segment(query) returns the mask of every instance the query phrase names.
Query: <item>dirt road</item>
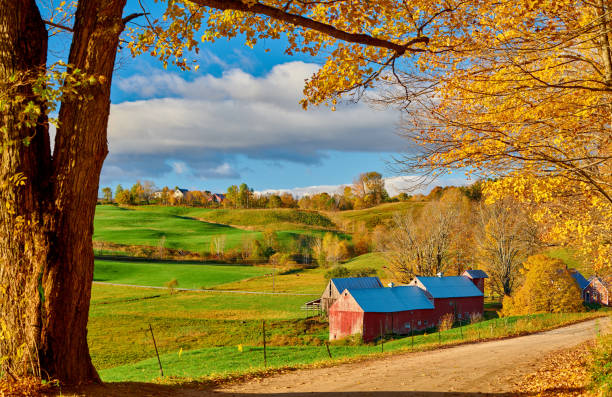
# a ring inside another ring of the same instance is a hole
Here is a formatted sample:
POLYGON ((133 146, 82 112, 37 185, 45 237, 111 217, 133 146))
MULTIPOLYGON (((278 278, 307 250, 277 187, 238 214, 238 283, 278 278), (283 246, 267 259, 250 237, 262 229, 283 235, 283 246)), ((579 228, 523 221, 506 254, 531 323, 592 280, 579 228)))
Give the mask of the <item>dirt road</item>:
MULTIPOLYGON (((580 323, 550 331, 516 338, 472 344, 425 352, 411 353, 317 369, 306 369, 261 379, 229 385, 213 390, 201 390, 168 386, 139 385, 107 386, 106 393, 117 395, 134 395, 226 397, 233 396, 240 397, 268 395, 278 397, 325 396, 370 396, 374 397, 425 396, 466 396, 479 395, 514 396, 515 385, 521 377, 535 369, 542 357, 557 350, 574 346, 595 337, 596 329, 606 333, 611 327, 609 317, 580 323)), ((95 392, 87 395, 99 395, 95 392)))

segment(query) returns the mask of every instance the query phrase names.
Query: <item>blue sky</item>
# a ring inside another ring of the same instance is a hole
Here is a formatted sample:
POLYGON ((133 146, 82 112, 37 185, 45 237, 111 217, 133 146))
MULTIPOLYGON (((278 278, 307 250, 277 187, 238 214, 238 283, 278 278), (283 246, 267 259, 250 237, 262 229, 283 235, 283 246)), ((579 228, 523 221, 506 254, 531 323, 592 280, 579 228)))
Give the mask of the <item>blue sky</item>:
MULTIPOLYGON (((199 56, 191 55, 201 65, 198 71, 183 72, 171 67, 165 71, 159 61, 145 55, 133 59, 126 50, 119 53, 112 87, 109 129, 109 154, 102 171, 101 186, 131 185, 137 180, 153 180, 156 185, 221 192, 232 184, 246 183, 257 191, 348 184, 361 172, 377 171, 390 178, 398 175, 390 170, 391 159, 407 149, 407 143, 397 135, 401 115, 392 109, 375 109, 364 103, 337 106, 337 112, 325 107, 303 111, 298 102, 302 94, 303 83, 322 63, 324 59, 302 56, 288 56, 283 53, 284 43, 280 41, 263 42, 251 49, 238 40, 201 44, 199 56)), ((438 184, 462 184, 463 177, 442 179, 438 184)))

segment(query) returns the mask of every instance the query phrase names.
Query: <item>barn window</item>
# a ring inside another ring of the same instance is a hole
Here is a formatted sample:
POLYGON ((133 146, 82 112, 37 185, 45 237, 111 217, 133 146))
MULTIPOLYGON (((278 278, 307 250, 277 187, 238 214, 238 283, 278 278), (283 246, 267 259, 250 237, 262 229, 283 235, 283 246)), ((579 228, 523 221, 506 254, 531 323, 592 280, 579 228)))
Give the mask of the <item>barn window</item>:
POLYGON ((419 319, 418 323, 419 327, 421 325, 421 321, 419 319))
POLYGON ((410 329, 411 326, 410 323, 405 323, 404 327, 407 329, 410 329))
POLYGON ((426 319, 424 322, 425 327, 426 326, 428 325, 428 321, 426 319))
POLYGON ((460 313, 458 313, 458 318, 461 319, 462 318, 462 314, 460 313))

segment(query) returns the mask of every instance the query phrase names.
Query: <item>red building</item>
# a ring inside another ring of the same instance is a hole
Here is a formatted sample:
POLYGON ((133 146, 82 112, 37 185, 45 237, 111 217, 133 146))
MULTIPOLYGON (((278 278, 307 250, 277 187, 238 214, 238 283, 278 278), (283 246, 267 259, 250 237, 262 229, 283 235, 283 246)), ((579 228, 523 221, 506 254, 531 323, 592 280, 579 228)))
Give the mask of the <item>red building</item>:
POLYGON ((583 297, 586 303, 596 303, 605 306, 612 306, 612 298, 611 294, 612 290, 612 277, 605 277, 591 276, 588 281, 588 285, 584 288, 583 293, 583 297))
POLYGON ((424 329, 435 325, 434 307, 421 288, 411 286, 400 286, 388 288, 353 289, 345 289, 340 296, 329 309, 330 340, 340 339, 353 334, 362 334, 363 340, 367 342, 387 333, 402 334, 409 334, 412 329, 424 329))
POLYGON ((435 318, 439 319, 446 314, 450 313, 454 315, 456 320, 467 321, 474 315, 482 316, 484 309, 484 294, 478 286, 483 280, 478 278, 474 279, 466 276, 449 276, 423 277, 417 276, 410 284, 423 289, 428 297, 433 300, 434 306, 435 318))
POLYGON ((365 288, 357 289, 347 288, 343 290, 329 309, 329 318, 330 340, 340 339, 353 334, 362 334, 364 342, 370 341, 384 334, 408 334, 413 330, 420 330, 437 326, 444 315, 450 313, 458 320, 466 321, 476 314, 482 316, 484 309, 484 278, 488 277, 483 271, 471 271, 461 276, 416 277, 409 285, 387 288, 365 288))

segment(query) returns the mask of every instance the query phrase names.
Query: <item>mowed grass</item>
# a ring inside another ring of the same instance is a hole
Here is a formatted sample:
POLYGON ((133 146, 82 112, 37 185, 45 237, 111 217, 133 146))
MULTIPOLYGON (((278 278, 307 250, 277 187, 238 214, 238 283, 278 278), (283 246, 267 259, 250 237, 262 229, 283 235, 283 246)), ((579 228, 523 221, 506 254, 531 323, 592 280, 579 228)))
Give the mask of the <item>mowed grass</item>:
POLYGON ((261 321, 265 319, 276 330, 270 334, 271 344, 288 343, 295 344, 310 343, 314 335, 326 337, 326 324, 305 322, 306 313, 300 310, 303 303, 314 298, 307 296, 271 295, 207 292, 179 292, 172 294, 168 290, 132 288, 93 284, 88 331, 88 339, 94 364, 101 369, 132 363, 151 357, 154 352, 148 326, 152 324, 160 353, 172 352, 207 347, 247 344, 257 344, 261 339, 261 321))
POLYGON ((329 218, 317 212, 294 209, 283 209, 223 210, 186 207, 148 206, 121 207, 109 205, 99 205, 96 209, 93 240, 126 245, 137 245, 157 247, 165 238, 165 247, 199 253, 209 252, 211 241, 214 237, 225 236, 225 249, 240 248, 246 239, 261 239, 263 230, 276 230, 279 243, 282 247, 287 247, 301 235, 322 237, 326 232, 335 232, 342 238, 350 240, 350 236, 334 231, 334 225, 329 218))
MULTIPOLYGON (((441 345, 450 345, 458 343, 518 335, 552 328, 598 315, 591 313, 571 313, 567 314, 542 314, 485 321, 438 333, 425 334, 384 342, 384 352, 419 350, 431 349, 441 345)), ((224 346, 167 353, 161 356, 165 375, 193 379, 202 379, 252 373, 265 370, 262 346, 243 346, 242 351, 236 346, 224 346)), ((326 346, 272 346, 267 349, 268 369, 300 366, 328 361, 326 346)), ((136 363, 100 371, 103 381, 140 381, 149 382, 160 376, 156 357, 136 363)), ((382 347, 371 344, 351 346, 332 344, 330 348, 334 360, 342 360, 352 357, 378 354, 382 347)))
POLYGON ((189 211, 190 216, 216 223, 249 227, 257 227, 272 228, 276 230, 287 228, 289 229, 298 228, 335 229, 335 224, 327 216, 319 212, 296 209, 193 209, 189 211))
POLYGON ((224 235, 226 248, 240 246, 246 235, 255 238, 260 238, 262 233, 238 229, 230 226, 204 222, 191 218, 188 214, 189 208, 153 206, 140 206, 127 208, 108 205, 99 205, 96 209, 96 215, 94 221, 94 235, 92 239, 120 244, 133 245, 158 246, 165 236, 165 247, 173 249, 181 249, 193 252, 209 252, 211 239, 216 236, 224 235))
POLYGON ((151 286, 163 286, 171 280, 177 280, 179 288, 210 288, 222 284, 229 283, 248 278, 260 276, 271 272, 270 268, 254 266, 204 264, 190 264, 155 262, 122 261, 104 260, 99 259, 95 261, 94 274, 94 281, 124 284, 151 286))

